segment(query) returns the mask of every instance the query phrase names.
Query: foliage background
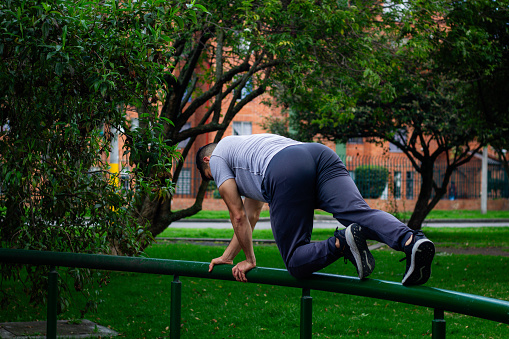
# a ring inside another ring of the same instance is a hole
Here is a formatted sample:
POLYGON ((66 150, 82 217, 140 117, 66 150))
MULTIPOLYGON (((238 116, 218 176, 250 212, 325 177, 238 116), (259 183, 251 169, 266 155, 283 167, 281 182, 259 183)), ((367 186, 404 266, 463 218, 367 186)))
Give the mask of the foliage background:
MULTIPOLYGON (((363 137, 365 141, 376 143, 390 142, 398 147, 409 159, 421 178, 420 190, 413 213, 408 223, 410 228, 419 229, 428 214, 446 193, 453 171, 466 163, 489 142, 499 150, 509 147, 503 135, 507 135, 507 95, 501 94, 507 88, 507 66, 509 5, 507 1, 403 1, 387 2, 358 1, 349 3, 357 12, 355 24, 361 25, 362 29, 345 31, 346 44, 341 30, 330 36, 322 47, 313 48, 315 67, 308 67, 305 78, 281 77, 279 99, 288 109, 285 119, 269 119, 265 125, 269 130, 306 141, 318 137, 344 143, 350 138, 363 137), (446 165, 446 171, 439 179, 432 176, 438 160, 446 165)), ((499 152, 503 163, 507 166, 504 152, 499 152)), ((330 31, 323 29, 324 35, 330 31)))
MULTIPOLYGON (((0 5, 0 118, 1 246, 45 250, 137 254, 174 221, 199 212, 208 183, 202 183, 194 205, 185 210, 172 211, 171 196, 184 162, 192 147, 204 133, 215 132, 219 140, 234 117, 245 105, 267 92, 277 97, 295 120, 278 122, 281 133, 298 132, 300 140, 310 140, 317 135, 336 140, 363 135, 374 140, 391 140, 411 158, 424 179, 412 226, 417 229, 447 187, 447 174, 442 182, 432 181, 433 164, 440 154, 449 157, 450 171, 465 162, 479 147, 470 148, 471 140, 496 143, 497 150, 507 148, 507 106, 494 89, 504 89, 507 82, 507 1, 392 1, 381 5, 376 1, 285 1, 259 0, 196 2, 151 0, 139 1, 5 0, 0 5), (110 149, 112 130, 123 132, 133 168, 131 186, 136 185, 138 195, 118 190, 104 160, 110 149), (140 129, 133 130, 124 113, 128 106, 135 107, 140 117, 140 129), (182 127, 198 112, 204 113, 199 124, 188 129, 182 127), (439 153, 429 152, 426 141, 428 136, 441 145, 439 153), (174 151, 182 140, 189 140, 180 157, 174 151), (403 131, 413 131, 406 143, 401 143, 403 131), (437 22, 436 13, 445 13, 437 22)), ((44 299, 45 269, 30 269, 25 281, 25 291, 32 291, 33 302, 44 299)), ((69 271, 75 282, 74 287, 89 296, 96 293, 86 287, 90 271, 69 271)), ((3 278, 14 278, 18 271, 2 267, 3 278)))
MULTIPOLYGON (((142 102, 144 95, 155 94, 168 73, 166 61, 173 51, 167 47, 169 38, 160 34, 161 29, 179 29, 179 24, 196 17, 195 10, 203 10, 192 5, 172 8, 160 1, 129 2, 52 0, 45 2, 25 0, 5 0, 0 5, 0 180, 2 186, 0 207, 5 213, 0 214, 0 243, 2 247, 86 253, 116 253, 126 255, 137 255, 151 236, 130 211, 135 199, 134 194, 118 190, 117 179, 109 175, 109 166, 105 161, 109 153, 113 129, 121 130, 129 127, 125 118, 125 106, 142 102)), ((23 281, 23 288, 34 303, 44 301, 47 267, 30 267, 23 281)), ((93 300, 96 296, 91 271, 71 269, 65 273, 72 277, 71 286, 93 300)), ((148 138, 160 157, 153 165, 152 173, 167 171, 168 167, 156 166, 158 161, 170 162, 175 156, 173 149, 152 133, 148 138)), ((19 267, 2 266, 2 279, 19 279, 19 267)), ((64 310, 68 303, 69 285, 61 284, 60 289, 60 308, 64 310)), ((145 178, 148 174, 138 171, 138 192, 153 189, 145 178)), ((156 191, 172 191, 171 182, 164 187, 157 186, 156 191)), ((7 292, 2 289, 2 304, 9 300, 7 292)), ((87 302, 84 312, 96 304, 87 302)), ((151 130, 157 130, 158 121, 154 121, 151 130)), ((101 284, 103 277, 98 275, 97 279, 101 284)))

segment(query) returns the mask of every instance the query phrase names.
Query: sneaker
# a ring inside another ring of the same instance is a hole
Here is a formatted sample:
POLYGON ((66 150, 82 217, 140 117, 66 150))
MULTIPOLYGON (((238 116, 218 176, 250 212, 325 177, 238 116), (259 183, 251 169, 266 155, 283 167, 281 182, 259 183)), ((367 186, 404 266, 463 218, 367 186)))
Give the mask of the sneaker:
POLYGON ((352 224, 348 227, 340 231, 336 230, 334 234, 337 239, 338 237, 340 244, 340 249, 343 248, 343 253, 345 260, 348 259, 356 268, 360 279, 364 279, 371 274, 375 266, 375 261, 367 245, 365 236, 361 232, 361 226, 357 224, 352 224))
POLYGON ((421 285, 427 282, 431 274, 431 264, 433 260, 435 252, 435 247, 433 243, 425 237, 422 231, 413 231, 413 238, 410 244, 404 247, 404 251, 407 256, 399 261, 402 261, 406 259, 406 271, 403 279, 402 284, 406 286, 417 285, 421 285))

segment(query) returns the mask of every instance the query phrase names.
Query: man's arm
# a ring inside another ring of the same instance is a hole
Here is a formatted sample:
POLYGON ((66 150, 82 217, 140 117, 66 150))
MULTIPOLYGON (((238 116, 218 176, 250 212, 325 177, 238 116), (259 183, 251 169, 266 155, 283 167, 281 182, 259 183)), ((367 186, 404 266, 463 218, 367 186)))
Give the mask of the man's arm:
MULTIPOLYGON (((215 265, 224 264, 232 264, 234 259, 241 250, 241 246, 237 239, 236 235, 234 234, 228 246, 225 250, 222 256, 212 260, 209 266, 209 273, 215 265)), ((263 202, 249 198, 244 198, 244 207, 252 230, 254 230, 264 204, 263 202)))
MULTIPOLYGON (((228 208, 235 235, 227 249, 223 255, 224 263, 229 263, 241 249, 245 252, 246 260, 239 263, 233 268, 232 272, 236 280, 246 282, 247 280, 244 274, 256 266, 256 259, 254 253, 252 241, 252 229, 246 208, 240 196, 236 183, 234 179, 228 179, 219 187, 219 191, 228 208)), ((258 204, 254 204, 252 199, 246 203, 251 211, 258 204)), ((212 269, 214 262, 209 266, 209 271, 212 269)))

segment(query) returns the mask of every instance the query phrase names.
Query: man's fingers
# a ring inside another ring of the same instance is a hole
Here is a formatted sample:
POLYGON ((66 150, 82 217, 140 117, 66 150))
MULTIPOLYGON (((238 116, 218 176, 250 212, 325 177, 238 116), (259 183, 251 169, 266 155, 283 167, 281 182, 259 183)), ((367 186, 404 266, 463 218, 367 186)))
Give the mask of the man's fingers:
POLYGON ((217 257, 216 259, 214 259, 210 262, 209 267, 209 272, 211 272, 217 261, 217 257))
POLYGON ((238 269, 238 265, 232 269, 232 273, 235 279, 240 282, 247 282, 247 279, 244 272, 239 268, 238 269))
POLYGON ((233 275, 236 280, 237 281, 241 281, 240 278, 240 271, 236 265, 234 268, 233 266, 232 273, 233 275))
POLYGON ((240 282, 247 282, 246 273, 254 267, 254 265, 252 265, 246 262, 241 262, 233 267, 232 270, 232 274, 235 279, 240 282))
POLYGON ((209 265, 209 271, 210 273, 213 269, 213 268, 216 264, 218 265, 222 264, 220 260, 217 259, 219 258, 216 258, 212 260, 209 265))
POLYGON ((220 257, 212 260, 209 265, 209 272, 211 272, 213 270, 214 266, 219 265, 227 264, 231 264, 234 262, 231 260, 226 260, 220 257))

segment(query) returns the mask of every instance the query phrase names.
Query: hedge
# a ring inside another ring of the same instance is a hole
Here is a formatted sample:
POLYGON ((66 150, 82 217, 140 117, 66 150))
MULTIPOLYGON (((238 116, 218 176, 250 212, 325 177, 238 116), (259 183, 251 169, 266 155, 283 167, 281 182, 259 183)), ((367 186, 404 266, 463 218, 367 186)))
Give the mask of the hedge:
POLYGON ((375 199, 379 198, 382 194, 387 184, 389 172, 386 168, 381 166, 367 165, 363 165, 356 168, 354 172, 355 178, 355 182, 363 198, 368 199, 375 199))

